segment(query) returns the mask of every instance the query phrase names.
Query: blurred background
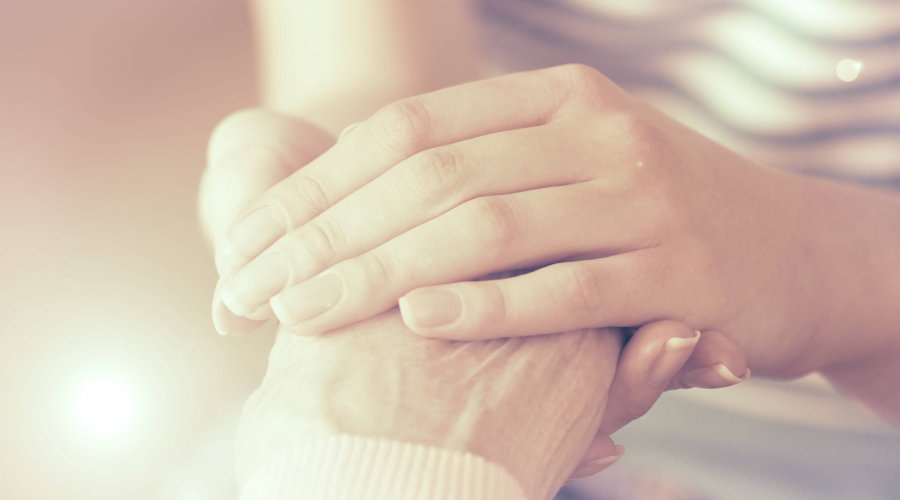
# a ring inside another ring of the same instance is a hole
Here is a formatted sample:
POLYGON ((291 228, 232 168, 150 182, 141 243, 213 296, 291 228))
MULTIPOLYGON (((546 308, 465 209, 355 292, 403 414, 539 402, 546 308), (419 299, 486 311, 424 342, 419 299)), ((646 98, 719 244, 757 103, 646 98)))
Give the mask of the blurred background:
POLYGON ((215 272, 194 216, 197 185, 203 167, 206 140, 215 123, 231 111, 254 103, 256 89, 252 41, 246 5, 242 0, 146 1, 86 0, 78 2, 3 0, 0 4, 0 268, 0 379, 3 409, 0 422, 0 499, 152 499, 203 500, 235 497, 232 474, 232 440, 240 406, 262 375, 271 337, 221 338, 214 333, 208 314, 215 272))

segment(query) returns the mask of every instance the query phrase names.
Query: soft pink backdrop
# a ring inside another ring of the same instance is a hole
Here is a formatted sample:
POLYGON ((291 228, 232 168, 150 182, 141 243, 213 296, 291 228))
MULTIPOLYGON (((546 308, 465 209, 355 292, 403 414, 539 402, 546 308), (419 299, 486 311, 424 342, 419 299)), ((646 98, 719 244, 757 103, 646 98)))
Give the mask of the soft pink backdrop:
POLYGON ((0 5, 0 329, 0 379, 3 409, 0 419, 0 499, 215 499, 232 497, 231 439, 240 405, 262 374, 270 336, 245 339, 220 338, 214 333, 208 313, 215 272, 198 230, 194 207, 206 139, 214 124, 231 110, 253 104, 255 93, 253 50, 246 5, 236 0, 99 0, 67 1, 1 0, 0 5), (120 378, 134 390, 135 416, 126 432, 103 440, 81 432, 75 424, 70 401, 81 380, 97 371, 120 378))

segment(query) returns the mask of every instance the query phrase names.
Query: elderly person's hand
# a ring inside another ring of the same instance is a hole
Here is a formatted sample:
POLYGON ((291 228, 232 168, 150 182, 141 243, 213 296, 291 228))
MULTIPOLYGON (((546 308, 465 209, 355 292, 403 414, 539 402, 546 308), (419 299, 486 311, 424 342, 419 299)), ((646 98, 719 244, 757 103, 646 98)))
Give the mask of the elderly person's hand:
MULTIPOLYGON (((726 374, 745 371, 746 363, 741 352, 725 337, 714 331, 704 332, 702 337, 679 322, 659 321, 638 329, 619 357, 615 377, 595 387, 585 386, 586 394, 602 395, 605 406, 602 420, 596 429, 597 433, 572 476, 582 476, 602 470, 621 456, 622 449, 614 445, 608 435, 646 412, 665 389, 690 386, 721 387, 736 382, 726 374)), ((233 218, 260 194, 315 159, 335 142, 330 135, 309 123, 282 115, 260 110, 249 110, 237 113, 222 122, 210 140, 209 165, 201 186, 200 206, 201 220, 214 246, 218 247, 223 240, 223 235, 233 218)), ((232 314, 222 303, 217 292, 213 312, 215 325, 220 332, 232 334, 245 333, 260 326, 264 321, 246 319, 232 314)), ((601 373, 616 365, 617 349, 605 349, 603 359, 593 359, 601 373)), ((424 345, 403 328, 397 329, 398 321, 379 320, 378 325, 390 324, 393 332, 405 331, 410 345, 424 345)), ((572 384, 572 380, 545 380, 548 386, 572 384)), ((546 354, 550 359, 558 355, 550 341, 546 354)), ((590 374, 583 374, 577 384, 589 384, 590 374)), ((371 350, 362 340, 352 344, 361 349, 371 350)), ((357 332, 366 331, 361 327, 349 331, 357 332)))

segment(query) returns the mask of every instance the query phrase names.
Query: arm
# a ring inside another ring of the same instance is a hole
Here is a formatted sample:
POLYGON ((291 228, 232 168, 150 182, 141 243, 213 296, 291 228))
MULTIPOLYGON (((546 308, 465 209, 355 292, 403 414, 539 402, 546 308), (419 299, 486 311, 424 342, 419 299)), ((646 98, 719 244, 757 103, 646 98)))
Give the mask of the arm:
POLYGON ((822 373, 842 391, 866 404, 895 425, 900 425, 900 273, 900 194, 812 178, 803 180, 805 233, 804 238, 818 278, 823 313, 817 324, 817 336, 823 343, 822 373))
POLYGON ((471 0, 446 1, 364 0, 302 1, 256 0, 254 4, 261 69, 263 102, 267 107, 307 118, 335 134, 350 123, 364 119, 382 105, 397 99, 477 77, 481 70, 477 53, 471 0))

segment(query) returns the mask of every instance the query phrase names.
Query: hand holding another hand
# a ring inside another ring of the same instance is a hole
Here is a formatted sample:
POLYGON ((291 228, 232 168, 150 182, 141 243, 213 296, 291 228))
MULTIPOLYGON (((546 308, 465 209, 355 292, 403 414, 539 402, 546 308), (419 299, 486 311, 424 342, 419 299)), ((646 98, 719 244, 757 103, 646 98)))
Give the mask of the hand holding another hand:
POLYGON ((601 326, 638 325, 665 318, 726 333, 743 347, 759 373, 787 376, 811 371, 822 358, 812 337, 820 311, 815 300, 815 274, 806 260, 797 216, 800 191, 793 176, 760 167, 694 132, 624 92, 594 70, 580 66, 564 66, 465 84, 391 104, 345 134, 332 148, 262 195, 235 223, 216 256, 226 276, 220 289, 225 305, 240 316, 263 320, 273 312, 294 332, 313 336, 372 316, 399 304, 407 326, 416 333, 437 338, 462 339, 530 335, 601 326), (472 280, 502 271, 538 267, 535 271, 508 279, 472 280))
MULTIPOLYGON (((603 385, 586 387, 587 394, 602 395, 606 406, 596 435, 573 474, 578 477, 594 473, 612 464, 621 454, 622 449, 613 444, 609 434, 646 412, 664 390, 688 386, 721 387, 736 382, 721 373, 743 373, 747 365, 742 354, 727 338, 716 332, 706 331, 700 340, 691 329, 677 322, 664 321, 648 324, 637 331, 620 356, 614 348, 595 361, 600 372, 607 373, 616 366, 615 376, 610 379, 607 374, 603 385)), ((313 160, 334 142, 330 137, 312 124, 282 115, 259 110, 250 110, 237 113, 222 122, 214 134, 210 144, 210 165, 201 188, 201 217, 217 248, 232 217, 256 196, 313 160)), ((216 294, 213 313, 215 325, 223 333, 244 333, 259 327, 262 322, 232 315, 216 294)), ((384 330, 385 320, 367 320, 351 330, 351 337, 360 339, 350 343, 371 352, 379 350, 362 340, 361 333, 368 331, 378 339, 377 331, 384 330)), ((587 373, 577 379, 546 380, 541 383, 551 387, 569 384, 588 384, 593 376, 587 373)), ((557 354, 547 351, 548 360, 557 354)), ((286 379, 297 378, 285 372, 286 379)), ((338 335, 345 335, 346 328, 342 328, 338 335)), ((390 352, 391 344, 382 346, 390 352)), ((401 324, 392 319, 389 324, 401 324)), ((352 349, 344 356, 352 356, 352 349)), ((547 349, 557 344, 550 342, 547 349)))

